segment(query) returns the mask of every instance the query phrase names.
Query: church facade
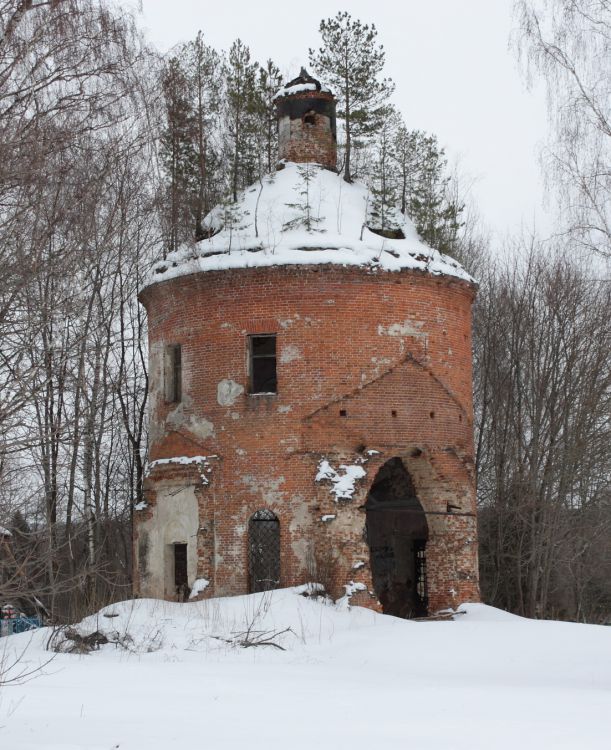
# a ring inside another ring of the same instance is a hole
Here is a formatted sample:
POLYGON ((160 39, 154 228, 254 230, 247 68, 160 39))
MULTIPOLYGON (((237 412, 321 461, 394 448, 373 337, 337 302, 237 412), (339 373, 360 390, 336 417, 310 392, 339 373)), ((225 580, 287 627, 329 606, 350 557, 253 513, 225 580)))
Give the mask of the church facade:
MULTIPOLYGON (((137 505, 134 520, 135 595, 177 600, 241 594, 316 581, 324 585, 331 597, 349 596, 351 602, 402 617, 423 616, 479 598, 474 465, 471 351, 471 310, 476 285, 456 263, 411 249, 408 238, 395 245, 368 233, 370 243, 382 242, 369 263, 359 261, 363 230, 347 236, 352 206, 345 207, 345 226, 334 216, 328 232, 298 231, 283 218, 287 240, 262 249, 247 242, 221 253, 222 232, 197 246, 198 257, 161 263, 139 296, 148 314, 150 357, 150 444, 144 503, 137 505)), ((281 170, 269 181, 271 211, 294 166, 315 165, 323 199, 344 206, 348 189, 335 174, 335 103, 331 93, 304 72, 280 92, 277 101, 281 170)))

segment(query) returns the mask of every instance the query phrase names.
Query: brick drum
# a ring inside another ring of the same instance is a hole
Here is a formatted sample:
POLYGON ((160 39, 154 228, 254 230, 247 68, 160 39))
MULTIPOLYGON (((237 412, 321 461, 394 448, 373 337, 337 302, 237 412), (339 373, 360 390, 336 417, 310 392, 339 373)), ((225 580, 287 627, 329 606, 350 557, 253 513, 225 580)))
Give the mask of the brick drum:
MULTIPOLYGON (((257 590, 252 560, 262 551, 277 560, 268 586, 291 586, 318 580, 335 599, 345 594, 355 603, 407 617, 425 614, 479 599, 473 441, 471 309, 476 287, 458 278, 415 270, 389 271, 367 267, 328 264, 239 268, 193 273, 150 284, 139 296, 148 314, 150 357, 150 468, 145 484, 145 502, 136 507, 134 528, 135 594, 168 599, 235 595, 257 590), (251 393, 252 336, 275 335, 277 384, 276 393, 251 393), (269 511, 280 540, 262 542, 253 536, 253 513, 269 511), (168 382, 175 383, 179 364, 180 394, 168 390, 168 382), (171 354, 180 345, 179 363, 171 354)), ((292 158, 309 161, 298 126, 297 137, 289 137, 292 158)), ((336 138, 329 118, 316 162, 325 164, 326 145, 336 138)), ((284 98, 317 100, 331 95, 319 89, 284 98)), ((278 109, 281 118, 310 107, 289 102, 278 109)))
MULTIPOLYGON (((175 490, 190 485, 197 503, 197 517, 184 539, 197 546, 195 578, 209 580, 205 595, 230 595, 248 592, 248 519, 260 508, 270 508, 280 520, 281 586, 297 585, 313 578, 321 565, 336 598, 350 582, 365 584, 352 601, 375 605, 367 543, 364 537, 365 501, 378 469, 391 457, 400 457, 413 479, 420 503, 428 515, 427 583, 430 612, 478 598, 472 427, 471 357, 471 308, 474 287, 463 281, 411 271, 384 273, 330 265, 227 270, 180 277, 148 287, 141 296, 149 320, 151 420, 150 461, 181 456, 209 456, 202 483, 199 464, 159 464, 153 467, 146 484, 147 508, 136 513, 136 560, 142 563, 148 542, 147 519, 153 519, 158 502, 173 503, 175 490), (277 395, 247 395, 247 336, 259 333, 277 334, 277 395), (323 458, 333 467, 361 465, 367 475, 356 481, 353 499, 336 501, 328 480, 314 481, 323 458), (182 345, 183 400, 178 407, 165 403, 163 385, 163 348, 169 343, 182 345), (219 384, 230 380, 237 385, 232 403, 219 404, 219 384)), ((172 579, 163 589, 141 564, 136 573, 136 591, 141 595, 173 598, 172 579)))

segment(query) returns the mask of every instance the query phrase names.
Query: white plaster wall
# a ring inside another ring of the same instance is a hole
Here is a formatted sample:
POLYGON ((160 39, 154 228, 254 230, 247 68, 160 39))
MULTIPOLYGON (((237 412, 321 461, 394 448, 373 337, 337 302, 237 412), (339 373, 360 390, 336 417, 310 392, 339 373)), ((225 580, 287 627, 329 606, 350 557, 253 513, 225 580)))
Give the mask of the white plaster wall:
POLYGON ((178 543, 187 543, 187 569, 189 586, 192 586, 197 576, 197 533, 199 525, 198 505, 193 486, 179 488, 168 486, 157 489, 157 502, 152 517, 141 524, 139 533, 141 537, 146 534, 148 541, 148 549, 146 559, 146 570, 141 572, 141 596, 153 598, 175 598, 174 578, 174 555, 173 544, 178 543))

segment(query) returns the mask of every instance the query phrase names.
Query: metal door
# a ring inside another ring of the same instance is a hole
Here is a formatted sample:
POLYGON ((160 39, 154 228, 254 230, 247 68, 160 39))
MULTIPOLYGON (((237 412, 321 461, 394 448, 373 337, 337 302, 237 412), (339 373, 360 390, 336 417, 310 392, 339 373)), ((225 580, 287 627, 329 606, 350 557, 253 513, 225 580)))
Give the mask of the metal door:
POLYGON ((280 528, 278 519, 272 511, 266 510, 258 510, 250 517, 249 525, 248 553, 249 557, 249 589, 251 593, 265 591, 277 588, 280 582, 280 528))

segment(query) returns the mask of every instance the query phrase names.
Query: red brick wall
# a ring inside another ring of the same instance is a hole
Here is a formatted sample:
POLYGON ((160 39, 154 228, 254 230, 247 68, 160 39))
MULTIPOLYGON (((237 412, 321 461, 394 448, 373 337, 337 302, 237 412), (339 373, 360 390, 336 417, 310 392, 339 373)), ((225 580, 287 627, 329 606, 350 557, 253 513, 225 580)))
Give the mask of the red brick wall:
MULTIPOLYGON (((363 537, 365 497, 378 469, 391 457, 400 456, 413 478, 420 501, 429 514, 428 577, 431 610, 478 599, 472 428, 471 356, 471 306, 474 288, 459 280, 410 271, 391 273, 330 265, 231 270, 190 275, 150 286, 140 296, 148 312, 151 353, 151 460, 176 456, 216 455, 204 486, 193 466, 157 466, 147 481, 149 508, 137 514, 135 540, 138 546, 139 518, 153 517, 159 479, 196 484, 200 515, 198 576, 211 580, 206 595, 239 594, 247 591, 247 528, 250 515, 259 508, 271 508, 281 520, 282 585, 296 585, 312 578, 315 558, 333 562, 322 566, 335 597, 349 581, 362 582, 371 590, 368 549, 363 537), (248 396, 247 334, 277 333, 278 395, 248 396), (320 458, 326 458, 335 466, 362 462, 367 477, 358 481, 353 500, 336 502, 326 482, 314 482, 320 458), (164 344, 182 344, 183 402, 178 409, 164 402, 160 358, 164 344), (217 387, 225 379, 245 388, 232 404, 219 405, 217 387), (446 515, 448 503, 458 508, 457 515, 446 515), (336 515, 332 521, 321 522, 322 515, 336 515)), ((375 606, 375 596, 359 592, 358 602, 375 606)), ((152 596, 156 592, 139 586, 135 589, 152 596)))

